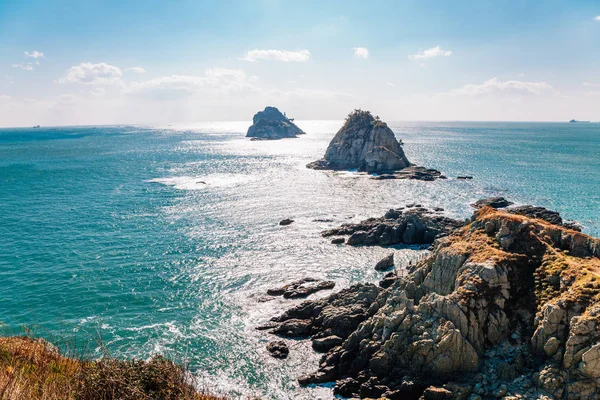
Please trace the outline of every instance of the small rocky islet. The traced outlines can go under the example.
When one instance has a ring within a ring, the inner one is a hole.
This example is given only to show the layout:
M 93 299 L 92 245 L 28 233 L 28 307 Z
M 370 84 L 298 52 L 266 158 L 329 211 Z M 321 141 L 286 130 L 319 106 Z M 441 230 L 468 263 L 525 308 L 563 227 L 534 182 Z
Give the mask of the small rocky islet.
M 253 123 L 248 129 L 246 136 L 252 138 L 252 140 L 274 140 L 286 138 L 295 138 L 299 135 L 305 134 L 300 128 L 293 123 L 293 119 L 288 118 L 285 114 L 281 113 L 276 107 L 267 106 L 264 110 L 256 113 L 253 118 Z
M 342 226 L 335 234 L 354 235 L 359 228 L 368 234 L 361 245 L 389 245 L 395 236 L 404 244 L 404 234 L 396 236 L 388 231 L 412 224 L 418 242 L 432 242 L 431 253 L 409 267 L 407 276 L 398 276 L 395 270 L 386 273 L 379 287 L 373 284 L 357 284 L 321 299 L 304 301 L 272 319 L 269 332 L 284 339 L 311 339 L 315 351 L 324 353 L 316 372 L 298 378 L 301 385 L 335 382 L 334 393 L 341 397 L 399 399 L 600 399 L 600 240 L 577 231 L 556 212 L 535 206 L 516 206 L 502 198 L 489 198 L 474 204 L 475 212 L 467 221 L 452 220 L 434 211 L 417 207 L 389 210 L 384 217 Z M 381 270 L 393 267 L 393 256 L 382 260 Z
M 378 116 L 373 116 L 370 112 L 357 109 L 350 113 L 346 119 L 344 124 L 331 141 L 322 159 L 309 163 L 308 168 L 319 170 L 355 170 L 375 174 L 374 179 L 413 179 L 430 181 L 437 179 L 446 179 L 439 171 L 418 166 L 409 162 L 402 148 L 402 142 L 397 140 L 392 130 Z

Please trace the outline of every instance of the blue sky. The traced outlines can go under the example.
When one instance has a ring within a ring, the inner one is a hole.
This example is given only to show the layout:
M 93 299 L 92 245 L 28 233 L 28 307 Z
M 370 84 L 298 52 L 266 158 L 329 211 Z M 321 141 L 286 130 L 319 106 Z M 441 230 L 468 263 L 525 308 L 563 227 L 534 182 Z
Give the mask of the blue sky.
M 266 105 L 275 105 L 302 119 L 341 119 L 353 108 L 368 108 L 388 120 L 531 120 L 600 119 L 600 3 L 596 1 L 348 1 L 288 1 L 278 0 L 232 1 L 0 1 L 0 126 L 137 123 L 160 123 L 250 119 L 254 112 Z

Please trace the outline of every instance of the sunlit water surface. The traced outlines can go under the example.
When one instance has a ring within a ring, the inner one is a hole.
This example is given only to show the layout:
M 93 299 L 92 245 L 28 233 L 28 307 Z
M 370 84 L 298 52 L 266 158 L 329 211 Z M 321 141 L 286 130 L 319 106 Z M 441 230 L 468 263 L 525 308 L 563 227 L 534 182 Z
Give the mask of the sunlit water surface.
M 391 249 L 335 246 L 318 234 L 324 229 L 384 213 L 387 209 L 412 202 L 443 207 L 448 215 L 463 218 L 471 215 L 470 202 L 489 195 L 503 195 L 516 202 L 544 205 L 582 223 L 587 234 L 600 234 L 600 124 L 442 123 L 393 123 L 389 125 L 404 142 L 407 156 L 415 163 L 439 169 L 450 177 L 473 175 L 473 181 L 441 180 L 430 182 L 367 179 L 354 173 L 332 173 L 305 169 L 307 163 L 321 157 L 341 121 L 308 121 L 298 123 L 308 134 L 297 139 L 252 142 L 244 138 L 247 122 L 160 127 L 83 127 L 0 130 L 0 275 L 4 286 L 0 294 L 0 318 L 6 332 L 17 332 L 22 325 L 63 345 L 80 346 L 90 338 L 100 338 L 112 355 L 147 357 L 159 351 L 186 362 L 205 386 L 236 396 L 249 394 L 275 399 L 332 398 L 330 388 L 299 388 L 296 377 L 316 369 L 318 358 L 304 341 L 293 342 L 290 356 L 285 362 L 268 357 L 264 346 L 272 337 L 254 328 L 296 302 L 280 299 L 264 302 L 266 288 L 308 276 L 333 279 L 339 289 L 357 282 L 376 282 L 381 276 L 372 266 Z M 401 264 L 420 255 L 416 249 L 393 249 Z M 288 227 L 277 226 L 284 217 L 297 221 Z M 99 356 L 101 347 L 94 343 L 87 351 Z

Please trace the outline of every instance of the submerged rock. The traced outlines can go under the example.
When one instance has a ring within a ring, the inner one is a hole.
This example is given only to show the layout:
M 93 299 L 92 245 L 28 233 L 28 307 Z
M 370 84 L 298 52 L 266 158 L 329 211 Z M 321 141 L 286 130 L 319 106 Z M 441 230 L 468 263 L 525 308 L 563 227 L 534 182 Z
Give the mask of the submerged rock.
M 253 118 L 253 125 L 249 127 L 246 137 L 250 137 L 256 139 L 271 140 L 285 138 L 295 138 L 300 135 L 305 133 L 275 107 L 266 107 L 263 111 L 256 113 Z
M 345 397 L 405 399 L 476 399 L 501 398 L 600 399 L 600 240 L 544 220 L 484 207 L 478 210 L 467 225 L 436 241 L 430 256 L 418 262 L 406 277 L 395 278 L 388 289 L 379 289 L 372 285 L 356 285 L 321 300 L 304 302 L 273 320 L 281 324 L 277 329 L 301 324 L 317 346 L 333 335 L 338 336 L 343 343 L 333 345 L 323 357 L 317 371 L 299 379 L 301 384 L 336 381 L 334 392 Z
M 356 224 L 344 224 L 340 227 L 321 232 L 323 237 L 331 236 L 350 235 L 347 241 L 347 245 L 379 245 L 386 246 L 398 244 L 431 244 L 437 238 L 447 235 L 457 228 L 462 226 L 463 222 L 449 218 L 424 208 L 414 206 L 407 210 L 401 208 L 388 210 L 383 218 L 371 218 Z

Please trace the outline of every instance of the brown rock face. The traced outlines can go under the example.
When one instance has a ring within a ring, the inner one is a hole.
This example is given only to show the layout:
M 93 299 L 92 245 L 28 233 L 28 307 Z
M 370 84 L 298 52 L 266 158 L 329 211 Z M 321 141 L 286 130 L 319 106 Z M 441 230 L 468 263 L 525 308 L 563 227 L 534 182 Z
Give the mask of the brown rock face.
M 357 169 L 370 172 L 382 172 L 399 170 L 408 167 L 410 164 L 394 134 L 386 124 L 367 111 L 356 110 L 348 116 L 344 125 L 337 133 L 330 143 L 323 159 L 309 164 L 308 168 L 341 170 L 346 169 Z
M 417 264 L 406 278 L 398 277 L 391 287 L 376 291 L 368 285 L 357 286 L 316 302 L 306 302 L 276 319 L 284 325 L 301 321 L 311 326 L 310 335 L 313 339 L 337 334 L 344 342 L 330 349 L 321 361 L 318 371 L 302 378 L 302 383 L 337 381 L 336 391 L 346 396 L 419 399 L 428 398 L 499 398 L 600 399 L 600 240 L 544 220 L 484 207 L 476 212 L 471 223 L 436 241 L 431 255 Z M 433 385 L 444 389 L 428 388 Z

